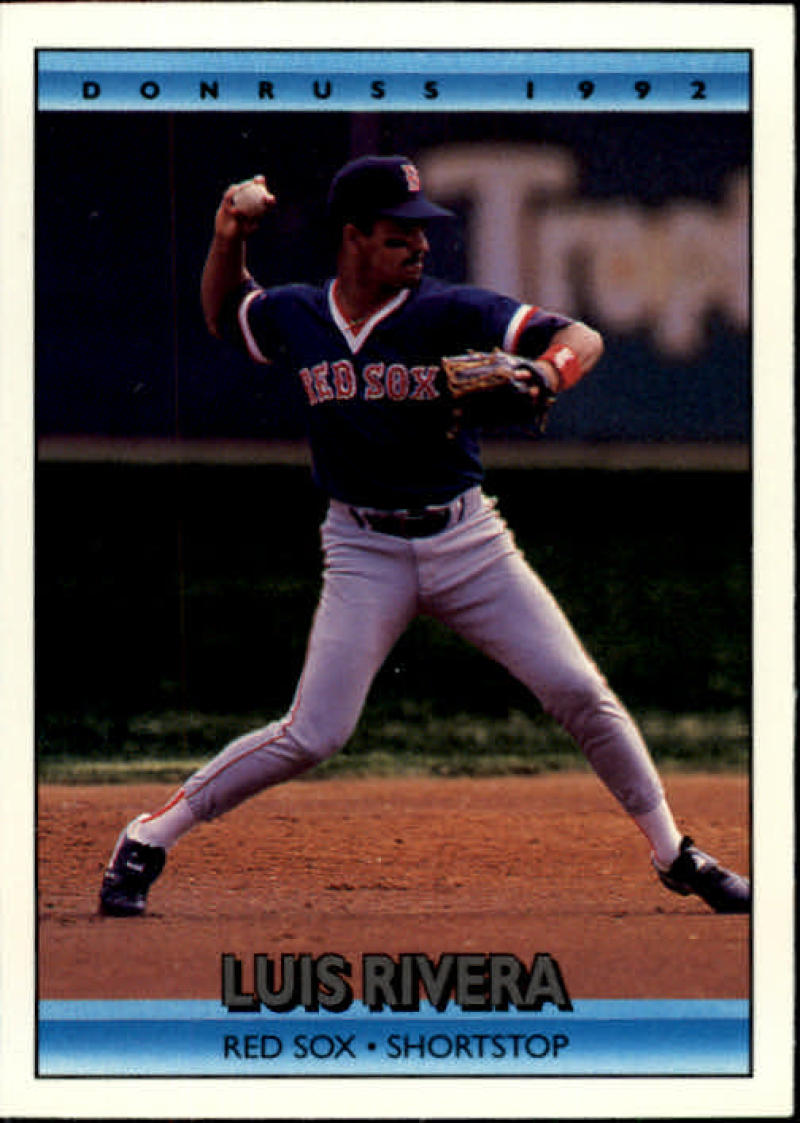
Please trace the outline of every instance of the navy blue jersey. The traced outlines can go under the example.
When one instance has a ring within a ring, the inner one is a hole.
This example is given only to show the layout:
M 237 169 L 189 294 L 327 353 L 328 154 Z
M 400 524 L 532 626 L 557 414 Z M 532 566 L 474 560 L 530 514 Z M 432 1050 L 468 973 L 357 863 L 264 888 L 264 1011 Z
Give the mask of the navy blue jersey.
M 391 509 L 447 502 L 482 480 L 483 472 L 475 432 L 451 432 L 451 418 L 443 383 L 441 356 L 500 346 L 509 351 L 535 356 L 545 350 L 554 332 L 573 321 L 498 294 L 468 286 L 453 286 L 426 277 L 417 288 L 403 290 L 365 321 L 349 325 L 337 304 L 335 279 L 323 286 L 287 285 L 265 290 L 251 284 L 238 305 L 235 333 L 256 362 L 281 361 L 301 382 L 308 407 L 308 430 L 316 482 L 328 495 L 355 505 Z

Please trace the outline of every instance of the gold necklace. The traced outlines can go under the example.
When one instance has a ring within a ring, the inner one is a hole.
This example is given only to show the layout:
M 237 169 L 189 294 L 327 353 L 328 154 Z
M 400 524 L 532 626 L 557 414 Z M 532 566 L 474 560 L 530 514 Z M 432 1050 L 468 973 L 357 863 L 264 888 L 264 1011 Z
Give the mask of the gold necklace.
M 354 329 L 366 323 L 376 313 L 372 311 L 358 318 L 352 319 L 345 317 L 348 330 L 352 331 Z

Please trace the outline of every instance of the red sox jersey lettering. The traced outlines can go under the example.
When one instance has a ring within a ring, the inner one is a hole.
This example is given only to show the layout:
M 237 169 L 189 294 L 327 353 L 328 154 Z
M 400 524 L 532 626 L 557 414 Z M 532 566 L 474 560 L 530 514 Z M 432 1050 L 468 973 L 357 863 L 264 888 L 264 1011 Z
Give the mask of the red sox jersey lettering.
M 408 367 L 401 363 L 370 363 L 357 373 L 350 360 L 343 359 L 331 363 L 323 362 L 310 368 L 304 366 L 299 373 L 309 404 L 313 406 L 326 402 L 351 400 L 359 396 L 358 389 L 362 389 L 361 397 L 367 402 L 388 398 L 394 402 L 410 400 L 418 401 L 438 399 L 441 392 L 435 387 L 435 379 L 439 369 L 437 365 Z
M 335 395 L 328 382 L 328 364 L 324 362 L 312 367 L 313 385 L 319 401 L 326 401 L 333 400 Z
M 364 395 L 365 400 L 376 400 L 384 397 L 384 391 L 382 377 L 384 367 L 384 363 L 376 363 L 365 366 L 362 373 L 366 383 L 366 389 Z
M 332 364 L 336 400 L 348 400 L 354 398 L 357 392 L 357 380 L 352 364 L 347 360 L 340 360 Z

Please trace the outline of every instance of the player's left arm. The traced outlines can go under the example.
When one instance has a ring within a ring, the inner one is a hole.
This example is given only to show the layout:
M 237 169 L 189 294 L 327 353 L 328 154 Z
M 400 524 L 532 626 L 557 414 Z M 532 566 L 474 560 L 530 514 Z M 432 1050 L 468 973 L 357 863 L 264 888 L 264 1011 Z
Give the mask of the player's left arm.
M 551 393 L 559 393 L 572 387 L 594 367 L 603 353 L 604 346 L 601 334 L 585 323 L 562 313 L 529 303 L 513 304 L 507 297 L 496 297 L 486 302 L 496 324 L 502 324 L 504 320 L 502 349 L 527 360 L 536 362 L 540 374 L 547 383 Z
M 530 356 L 536 359 L 537 364 L 542 364 L 547 372 L 553 379 L 551 388 L 557 393 L 571 388 L 593 368 L 602 356 L 604 348 L 603 338 L 599 332 L 580 321 L 574 321 L 554 332 L 545 350 L 540 354 Z

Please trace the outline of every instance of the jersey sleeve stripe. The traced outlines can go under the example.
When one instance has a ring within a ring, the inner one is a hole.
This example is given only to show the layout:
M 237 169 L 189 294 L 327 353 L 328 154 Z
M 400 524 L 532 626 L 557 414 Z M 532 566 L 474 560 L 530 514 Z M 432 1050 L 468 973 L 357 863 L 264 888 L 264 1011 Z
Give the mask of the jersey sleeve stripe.
M 511 353 L 515 353 L 519 339 L 530 321 L 539 309 L 535 305 L 521 304 L 509 322 L 503 341 L 503 349 Z
M 262 353 L 250 328 L 248 317 L 249 308 L 255 298 L 260 295 L 262 290 L 254 289 L 247 294 L 240 304 L 238 312 L 238 320 L 241 332 L 249 354 L 257 362 L 264 364 L 270 363 L 269 358 Z

